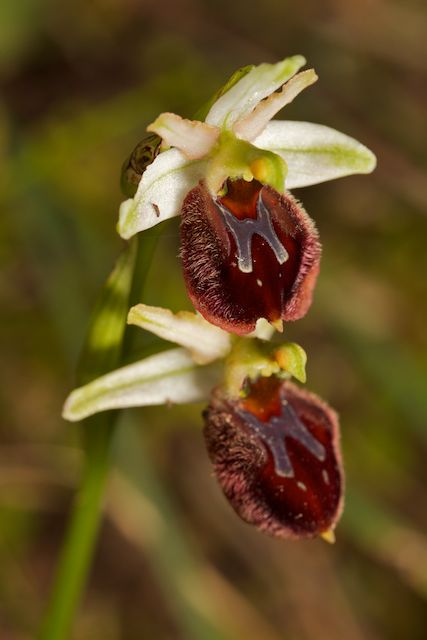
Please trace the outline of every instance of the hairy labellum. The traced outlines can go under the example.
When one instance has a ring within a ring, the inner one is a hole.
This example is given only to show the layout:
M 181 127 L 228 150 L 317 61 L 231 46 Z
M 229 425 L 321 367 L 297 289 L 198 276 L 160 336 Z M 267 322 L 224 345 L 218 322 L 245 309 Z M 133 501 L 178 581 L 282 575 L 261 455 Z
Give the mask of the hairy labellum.
M 312 294 L 319 268 L 320 248 L 317 232 L 312 221 L 297 201 L 289 194 L 283 195 L 255 180 L 249 182 L 240 179 L 227 182 L 227 195 L 213 199 L 203 182 L 190 191 L 183 204 L 181 226 L 181 253 L 185 280 L 190 297 L 197 310 L 209 321 L 228 331 L 242 335 L 253 331 L 259 318 L 264 318 L 271 322 L 282 320 L 295 320 L 305 315 L 311 303 Z
M 215 472 L 223 491 L 237 513 L 245 521 L 274 536 L 289 538 L 301 538 L 314 537 L 332 531 L 341 513 L 343 477 L 339 447 L 339 428 L 337 414 L 315 395 L 304 390 L 289 382 L 271 376 L 251 383 L 248 397 L 231 401 L 220 388 L 213 392 L 210 405 L 204 413 L 205 423 L 204 431 L 208 450 Z

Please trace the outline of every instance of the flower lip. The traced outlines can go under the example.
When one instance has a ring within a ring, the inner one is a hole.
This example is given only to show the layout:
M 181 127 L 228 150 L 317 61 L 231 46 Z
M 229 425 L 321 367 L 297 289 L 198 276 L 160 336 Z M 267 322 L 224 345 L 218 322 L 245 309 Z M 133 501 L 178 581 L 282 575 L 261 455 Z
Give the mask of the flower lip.
M 282 381 L 274 377 L 261 379 L 251 385 L 247 399 L 232 400 L 220 389 L 216 389 L 212 395 L 210 404 L 204 415 L 205 425 L 204 431 L 208 450 L 218 480 L 223 491 L 234 509 L 243 520 L 274 536 L 289 538 L 315 537 L 333 529 L 341 513 L 343 477 L 339 447 L 338 419 L 334 411 L 316 396 L 287 381 Z
M 273 323 L 282 320 L 294 320 L 303 316 L 311 305 L 312 293 L 319 268 L 320 246 L 316 230 L 311 220 L 290 194 L 282 195 L 256 181 L 235 180 L 227 182 L 227 193 L 215 201 L 202 183 L 188 194 L 183 204 L 181 224 L 181 256 L 188 293 L 195 307 L 208 321 L 234 333 L 244 335 L 253 331 L 259 318 L 264 318 Z M 260 207 L 265 219 L 263 223 L 259 217 Z

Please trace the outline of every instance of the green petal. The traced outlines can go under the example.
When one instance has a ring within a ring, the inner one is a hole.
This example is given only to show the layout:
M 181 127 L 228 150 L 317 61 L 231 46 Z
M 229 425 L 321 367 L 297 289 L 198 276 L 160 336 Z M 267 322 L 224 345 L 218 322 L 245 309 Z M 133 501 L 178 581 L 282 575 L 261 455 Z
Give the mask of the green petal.
M 366 147 L 354 139 L 329 127 L 322 125 L 305 122 L 285 121 L 271 121 L 260 135 L 254 140 L 252 144 L 276 153 L 284 159 L 288 167 L 288 173 L 286 179 L 286 188 L 291 189 L 315 184 L 353 174 L 364 174 L 372 172 L 376 165 L 375 155 Z
M 296 343 L 289 342 L 282 344 L 275 354 L 276 359 L 282 371 L 288 373 L 302 383 L 306 383 L 306 373 L 305 368 L 307 360 L 306 353 L 302 347 Z
M 219 98 L 212 106 L 205 120 L 209 124 L 220 127 L 231 128 L 234 123 L 245 116 L 253 110 L 259 102 L 274 92 L 295 74 L 306 62 L 304 57 L 298 55 L 286 59 L 276 64 L 262 64 L 255 67 L 243 77 L 228 91 Z
M 214 365 L 200 367 L 195 364 L 189 352 L 180 348 L 166 351 L 111 372 L 73 391 L 66 400 L 63 411 L 63 417 L 70 421 L 77 421 L 99 412 L 108 410 L 138 406 L 159 405 L 170 403 L 183 403 L 200 401 L 208 398 L 210 390 L 217 379 L 218 373 Z

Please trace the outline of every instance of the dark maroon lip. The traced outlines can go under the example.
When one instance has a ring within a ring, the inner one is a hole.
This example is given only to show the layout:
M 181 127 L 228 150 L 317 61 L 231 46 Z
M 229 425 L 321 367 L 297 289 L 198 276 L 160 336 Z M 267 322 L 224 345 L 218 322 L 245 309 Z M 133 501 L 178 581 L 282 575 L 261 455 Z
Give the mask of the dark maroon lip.
M 308 538 L 317 536 L 334 528 L 342 510 L 343 475 L 339 445 L 339 425 L 336 413 L 318 397 L 289 382 L 271 378 L 260 378 L 252 387 L 245 400 L 229 400 L 219 388 L 213 392 L 210 404 L 204 415 L 205 425 L 204 431 L 208 450 L 219 483 L 234 509 L 243 520 L 274 536 L 288 538 Z
M 295 320 L 305 315 L 310 305 L 320 262 L 320 245 L 314 224 L 304 210 L 290 194 L 283 195 L 257 181 L 247 182 L 241 179 L 227 182 L 227 194 L 214 200 L 203 183 L 191 190 L 183 203 L 181 223 L 181 256 L 188 293 L 196 309 L 209 321 L 228 331 L 242 335 L 253 331 L 259 317 L 273 322 L 279 320 Z

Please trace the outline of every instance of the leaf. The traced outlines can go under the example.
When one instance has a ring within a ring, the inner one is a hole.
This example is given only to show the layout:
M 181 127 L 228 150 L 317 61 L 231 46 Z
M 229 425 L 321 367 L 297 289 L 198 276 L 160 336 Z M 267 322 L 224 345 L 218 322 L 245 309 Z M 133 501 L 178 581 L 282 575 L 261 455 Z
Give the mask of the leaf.
M 77 378 L 79 384 L 83 384 L 112 369 L 118 365 L 122 350 L 123 339 L 126 326 L 126 318 L 129 302 L 137 250 L 137 243 L 132 243 L 120 255 L 114 268 L 101 291 L 93 311 L 90 324 L 78 365 Z
M 307 186 L 353 174 L 372 172 L 376 165 L 375 155 L 366 147 L 354 139 L 327 126 L 307 122 L 285 121 L 271 121 L 264 130 L 254 141 L 255 145 L 276 153 L 284 159 L 288 167 L 288 172 L 286 180 L 286 188 L 290 189 Z
M 136 325 L 153 333 L 164 339 L 178 344 L 188 349 L 197 364 L 206 364 L 214 360 L 225 357 L 229 351 L 231 346 L 230 337 L 228 333 L 213 325 L 194 313 L 186 311 L 182 311 L 175 314 L 167 309 L 140 304 L 131 308 L 128 317 L 128 323 Z
M 232 128 L 234 123 L 251 112 L 259 102 L 274 92 L 295 74 L 306 62 L 304 57 L 298 55 L 286 59 L 276 64 L 262 64 L 255 67 L 243 77 L 228 91 L 221 96 L 212 106 L 205 120 L 209 124 L 220 127 Z
M 183 403 L 200 401 L 208 398 L 210 390 L 215 383 L 218 373 L 215 366 L 199 367 L 195 364 L 189 352 L 179 348 L 163 352 L 111 372 L 73 391 L 66 400 L 63 411 L 63 417 L 70 421 L 77 421 L 99 412 L 107 410 L 139 406 L 158 405 L 170 403 Z
M 199 181 L 203 177 L 207 162 L 203 160 L 189 160 L 177 149 L 170 149 L 160 154 L 147 168 L 143 174 L 134 198 L 124 201 L 120 208 L 118 231 L 123 238 L 127 239 L 140 231 L 147 229 L 163 221 L 179 214 L 181 206 L 185 196 Z

